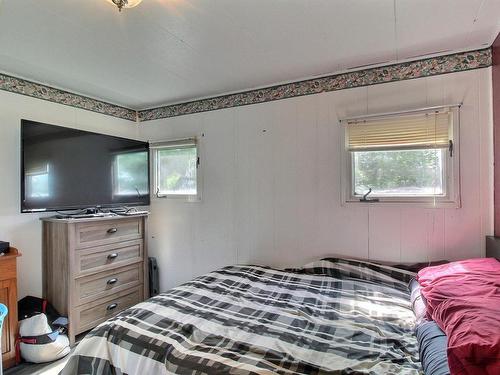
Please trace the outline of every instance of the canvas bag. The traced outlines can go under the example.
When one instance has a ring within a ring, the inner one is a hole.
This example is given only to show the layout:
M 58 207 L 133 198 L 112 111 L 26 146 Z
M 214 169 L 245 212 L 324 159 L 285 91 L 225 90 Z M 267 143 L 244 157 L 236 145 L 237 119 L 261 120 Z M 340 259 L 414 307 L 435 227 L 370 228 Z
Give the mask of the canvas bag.
M 69 341 L 66 335 L 68 320 L 64 317 L 59 317 L 57 312 L 46 300 L 36 297 L 28 296 L 19 301 L 19 318 L 20 322 L 19 337 L 17 341 L 16 352 L 17 361 L 20 362 L 21 357 L 29 362 L 40 363 L 54 361 L 67 355 L 70 351 Z

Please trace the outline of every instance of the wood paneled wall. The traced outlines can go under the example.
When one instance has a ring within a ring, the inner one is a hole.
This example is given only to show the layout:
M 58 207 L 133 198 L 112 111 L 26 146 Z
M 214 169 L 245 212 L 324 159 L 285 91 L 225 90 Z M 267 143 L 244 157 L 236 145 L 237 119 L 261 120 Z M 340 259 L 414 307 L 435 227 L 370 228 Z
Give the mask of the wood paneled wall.
M 493 110 L 494 132 L 494 159 L 495 163 L 494 180 L 494 202 L 495 236 L 500 236 L 500 33 L 494 42 L 492 46 L 493 59 L 492 76 L 493 98 Z
M 2 174 L 2 179 L 0 185 L 0 239 L 9 242 L 14 246 L 22 250 L 23 254 L 18 263 L 18 278 L 19 298 L 29 295 L 42 296 L 42 267 L 41 263 L 42 247 L 42 228 L 39 217 L 54 214 L 20 214 L 20 125 L 21 119 L 27 119 L 85 130 L 130 138 L 137 137 L 137 124 L 133 122 L 30 97 L 0 90 L 0 170 Z
M 398 261 L 422 261 L 442 259 L 455 259 L 484 256 L 486 234 L 493 234 L 493 129 L 491 115 L 491 68 L 352 89 L 148 122 L 139 126 L 141 138 L 152 140 L 172 139 L 204 134 L 200 142 L 203 183 L 203 200 L 197 203 L 153 198 L 150 219 L 150 253 L 158 258 L 162 290 L 222 266 L 237 263 L 258 263 L 281 267 L 300 265 L 308 261 L 332 254 Z M 408 206 L 354 205 L 346 207 L 341 204 L 341 129 L 337 119 L 349 116 L 463 102 L 461 113 L 461 172 L 462 208 L 424 208 Z

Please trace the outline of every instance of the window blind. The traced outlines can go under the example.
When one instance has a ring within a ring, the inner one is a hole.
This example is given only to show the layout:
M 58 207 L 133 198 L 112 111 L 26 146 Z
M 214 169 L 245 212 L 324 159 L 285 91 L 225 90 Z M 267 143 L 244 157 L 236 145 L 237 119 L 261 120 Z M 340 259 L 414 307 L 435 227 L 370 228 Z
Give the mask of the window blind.
M 379 118 L 375 118 L 359 119 L 347 121 L 347 134 L 346 145 L 349 151 L 359 151 L 422 148 L 448 148 L 450 139 L 451 125 L 453 116 L 450 110 L 446 109 L 441 111 L 407 114 L 401 114 Z
M 185 138 L 187 139 L 182 139 L 167 141 L 152 143 L 150 143 L 150 148 L 152 149 L 167 148 L 189 148 L 196 147 L 197 143 L 197 139 L 195 138 Z

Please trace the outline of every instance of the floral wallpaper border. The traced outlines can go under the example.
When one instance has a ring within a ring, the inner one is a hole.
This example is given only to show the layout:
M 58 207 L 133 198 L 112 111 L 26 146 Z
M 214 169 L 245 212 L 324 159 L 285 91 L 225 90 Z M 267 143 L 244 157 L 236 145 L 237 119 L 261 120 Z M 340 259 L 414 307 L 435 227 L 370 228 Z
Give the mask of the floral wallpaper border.
M 332 91 L 424 77 L 488 67 L 492 65 L 492 59 L 491 48 L 484 49 L 430 58 L 421 60 L 402 63 L 333 75 L 243 92 L 155 108 L 139 111 L 138 115 L 139 121 L 147 121 L 184 115 L 260 103 L 277 100 Z
M 492 56 L 491 47 L 479 50 L 465 52 L 379 67 L 333 75 L 232 94 L 138 111 L 48 86 L 19 78 L 0 73 L 0 90 L 7 91 L 99 113 L 132 121 L 147 121 L 234 107 L 261 103 L 277 100 L 332 91 L 424 77 L 488 67 L 492 65 Z
M 60 104 L 91 111 L 136 122 L 137 120 L 137 111 L 102 101 L 69 92 L 34 82 L 0 73 L 0 90 L 11 92 L 49 101 Z

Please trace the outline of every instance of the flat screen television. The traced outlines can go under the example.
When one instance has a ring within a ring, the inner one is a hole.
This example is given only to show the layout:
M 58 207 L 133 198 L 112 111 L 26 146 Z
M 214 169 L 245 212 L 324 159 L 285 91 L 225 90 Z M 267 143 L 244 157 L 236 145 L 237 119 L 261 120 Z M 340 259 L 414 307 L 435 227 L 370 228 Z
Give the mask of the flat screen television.
M 150 205 L 149 182 L 149 147 L 147 142 L 128 139 L 26 120 L 21 120 L 21 212 L 29 212 L 75 210 L 99 207 L 108 208 L 124 206 Z

